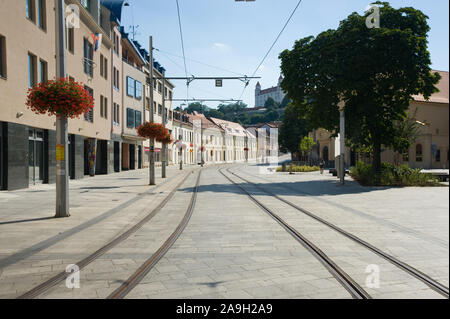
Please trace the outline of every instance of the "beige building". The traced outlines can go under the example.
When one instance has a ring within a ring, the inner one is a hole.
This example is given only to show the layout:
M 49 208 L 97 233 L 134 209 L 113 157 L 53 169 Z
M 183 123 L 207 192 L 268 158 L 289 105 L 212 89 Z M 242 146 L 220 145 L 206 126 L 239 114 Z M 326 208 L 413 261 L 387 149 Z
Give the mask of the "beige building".
M 180 164 L 180 148 L 178 147 L 180 140 L 183 149 L 181 154 L 182 158 L 184 164 L 195 164 L 195 153 L 194 134 L 193 123 L 191 123 L 188 115 L 182 114 L 177 111 L 173 111 L 173 124 L 172 137 L 175 142 L 170 145 L 171 153 L 171 162 L 174 164 Z
M 421 134 L 408 151 L 403 154 L 399 154 L 389 149 L 385 149 L 382 153 L 382 162 L 386 162 L 402 164 L 408 164 L 410 168 L 435 169 L 449 169 L 449 73 L 444 71 L 438 71 L 442 78 L 437 85 L 439 91 L 431 96 L 429 100 L 425 100 L 423 96 L 413 96 L 408 112 L 415 115 L 415 119 L 421 127 Z M 327 162 L 329 167 L 334 167 L 335 154 L 339 151 L 339 146 L 336 147 L 336 140 L 330 137 L 330 133 L 322 129 L 315 131 L 315 137 L 319 145 L 320 152 L 319 156 Z M 355 165 L 357 160 L 362 160 L 370 163 L 370 158 L 346 148 L 346 165 L 351 166 Z M 314 138 L 314 132 L 310 135 Z
M 37 183 L 55 183 L 55 157 L 56 141 L 55 132 L 56 126 L 54 117 L 36 115 L 25 107 L 27 88 L 36 84 L 56 77 L 55 57 L 56 53 L 55 0 L 28 0 L 26 1 L 2 1 L 0 15 L 0 39 L 1 65 L 0 88 L 1 95 L 0 106 L 0 159 L 0 189 L 15 189 L 24 188 Z M 69 174 L 72 179 L 81 178 L 90 171 L 87 163 L 89 143 L 96 142 L 98 155 L 95 170 L 100 174 L 108 173 L 108 142 L 110 138 L 111 128 L 109 107 L 111 100 L 111 92 L 109 68 L 111 60 L 110 51 L 113 44 L 110 37 L 110 25 L 107 19 L 100 20 L 100 11 L 102 7 L 93 2 L 85 7 L 77 0 L 65 0 L 66 5 L 74 5 L 79 9 L 80 27 L 67 30 L 67 75 L 78 82 L 82 82 L 95 99 L 95 107 L 87 116 L 77 119 L 69 120 Z M 101 46 L 95 51 L 92 37 L 93 33 L 101 34 L 103 39 Z

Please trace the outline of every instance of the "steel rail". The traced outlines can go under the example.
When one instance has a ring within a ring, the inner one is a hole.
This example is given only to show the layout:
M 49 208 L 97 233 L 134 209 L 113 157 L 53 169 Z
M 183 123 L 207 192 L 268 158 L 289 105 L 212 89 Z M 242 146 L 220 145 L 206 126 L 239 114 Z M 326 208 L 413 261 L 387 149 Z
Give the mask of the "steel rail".
M 320 261 L 325 267 L 351 295 L 355 299 L 371 299 L 371 296 L 356 282 L 342 269 L 335 263 L 322 251 L 310 241 L 288 224 L 280 217 L 275 213 L 264 205 L 239 184 L 231 179 L 223 173 L 222 168 L 218 171 L 232 183 L 238 187 L 260 208 L 279 223 L 282 227 Z
M 424 273 L 404 262 L 384 252 L 380 249 L 367 242 L 318 216 L 307 210 L 277 195 L 246 179 L 227 169 L 228 172 L 248 183 L 253 185 L 262 191 L 270 195 L 288 205 L 338 232 L 348 238 L 365 247 L 391 263 L 421 281 L 433 290 L 445 297 L 449 299 L 449 288 L 443 285 Z M 285 188 L 292 189 L 288 187 L 282 187 Z
M 125 282 L 106 298 L 108 299 L 122 299 L 133 289 L 138 285 L 141 281 L 152 269 L 167 252 L 179 237 L 187 225 L 192 215 L 195 206 L 201 174 L 201 170 L 198 175 L 197 179 L 189 205 L 183 219 L 175 230 L 171 235 L 157 251 L 137 269 L 135 273 L 128 278 Z
M 140 221 L 126 231 L 90 255 L 75 264 L 80 270 L 105 253 L 126 239 L 138 230 L 160 212 L 163 207 L 170 201 L 176 192 L 184 183 L 193 172 L 186 173 L 181 182 L 165 197 L 162 202 Z M 40 295 L 67 278 L 71 273 L 63 271 L 18 297 L 16 299 L 33 299 Z

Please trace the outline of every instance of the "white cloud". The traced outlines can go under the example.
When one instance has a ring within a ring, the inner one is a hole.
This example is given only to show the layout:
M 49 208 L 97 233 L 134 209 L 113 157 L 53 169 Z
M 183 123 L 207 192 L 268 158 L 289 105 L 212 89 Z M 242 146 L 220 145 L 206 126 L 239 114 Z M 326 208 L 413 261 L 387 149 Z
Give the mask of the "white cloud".
M 228 52 L 231 51 L 231 47 L 230 47 L 227 45 L 223 43 L 217 42 L 213 44 L 213 49 L 224 52 Z

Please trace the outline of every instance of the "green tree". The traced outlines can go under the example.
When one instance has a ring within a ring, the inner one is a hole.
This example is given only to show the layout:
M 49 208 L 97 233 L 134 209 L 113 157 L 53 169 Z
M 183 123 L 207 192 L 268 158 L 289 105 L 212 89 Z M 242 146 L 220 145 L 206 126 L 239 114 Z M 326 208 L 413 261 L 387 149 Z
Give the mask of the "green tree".
M 282 63 L 281 68 L 285 77 L 282 83 L 283 89 L 295 103 L 301 105 L 301 109 L 313 127 L 326 129 L 336 134 L 339 132 L 339 114 L 338 103 L 342 100 L 345 104 L 346 126 L 346 135 L 357 148 L 370 150 L 373 156 L 373 169 L 378 174 L 381 169 L 381 156 L 382 146 L 396 146 L 399 141 L 395 124 L 404 120 L 412 95 L 421 94 L 427 98 L 438 89 L 434 86 L 440 79 L 439 73 L 431 74 L 431 62 L 427 44 L 427 34 L 430 28 L 427 23 L 427 16 L 420 11 L 410 7 L 395 9 L 386 2 L 376 2 L 380 7 L 380 28 L 367 28 L 366 19 L 371 12 L 361 15 L 353 13 L 340 23 L 336 30 L 329 30 L 320 34 L 316 38 L 310 37 L 297 40 L 293 49 L 282 52 L 280 56 Z
M 422 126 L 416 121 L 417 107 L 412 114 L 407 114 L 405 119 L 399 120 L 394 123 L 394 128 L 396 132 L 394 139 L 394 142 L 389 146 L 396 152 L 402 154 L 407 151 L 408 151 L 412 144 L 416 143 L 415 142 L 421 134 Z M 396 164 L 398 163 L 398 159 L 396 159 Z
M 273 110 L 279 108 L 279 103 L 278 103 L 271 97 L 269 97 L 266 101 L 264 105 L 265 108 L 269 110 Z
M 289 98 L 287 97 L 289 96 L 285 96 L 282 101 L 280 105 L 279 106 L 280 109 L 283 109 L 288 106 L 289 103 L 291 102 Z
M 197 102 L 193 102 L 195 103 L 190 103 L 186 110 L 187 110 L 188 113 L 192 113 L 195 111 L 199 112 L 204 114 L 209 111 L 209 110 L 208 106 L 201 104 L 203 103 Z
M 283 117 L 283 122 L 280 128 L 279 134 L 279 138 L 280 150 L 283 152 L 290 152 L 293 160 L 299 159 L 298 155 L 299 151 L 299 144 L 302 138 L 308 134 L 308 129 L 306 121 L 301 115 L 300 108 L 290 103 L 286 108 Z
M 316 144 L 317 143 L 311 137 L 307 136 L 304 137 L 303 137 L 298 147 L 299 150 L 303 156 L 309 156 L 310 153 Z
M 209 117 L 213 117 L 215 118 L 222 119 L 224 118 L 224 114 L 221 112 L 215 109 L 210 109 L 205 115 Z

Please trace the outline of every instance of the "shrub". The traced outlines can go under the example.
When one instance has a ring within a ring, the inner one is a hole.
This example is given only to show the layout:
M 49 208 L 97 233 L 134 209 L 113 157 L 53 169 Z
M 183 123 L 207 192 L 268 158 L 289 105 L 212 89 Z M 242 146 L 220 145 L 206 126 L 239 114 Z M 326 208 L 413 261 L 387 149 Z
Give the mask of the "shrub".
M 351 176 L 361 184 L 365 186 L 440 186 L 438 179 L 431 174 L 421 173 L 419 169 L 412 169 L 405 165 L 398 166 L 388 163 L 382 163 L 381 173 L 379 175 L 375 175 L 370 164 L 365 164 L 362 162 L 358 162 L 356 166 L 351 168 L 350 172 Z
M 297 166 L 293 165 L 292 168 L 292 172 L 309 172 L 318 171 L 321 169 L 317 166 Z M 282 172 L 282 167 L 278 167 L 277 170 L 277 172 Z M 286 168 L 286 171 L 290 171 L 290 169 L 289 164 Z

